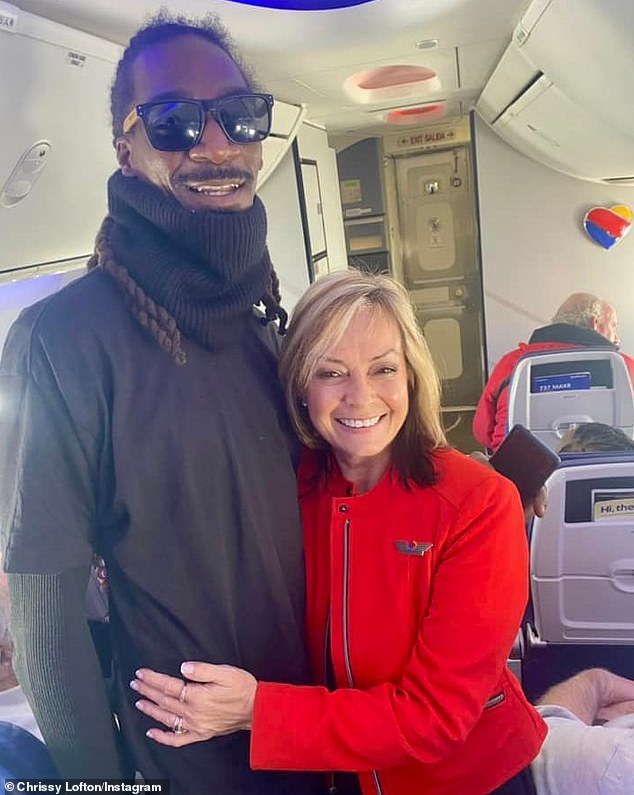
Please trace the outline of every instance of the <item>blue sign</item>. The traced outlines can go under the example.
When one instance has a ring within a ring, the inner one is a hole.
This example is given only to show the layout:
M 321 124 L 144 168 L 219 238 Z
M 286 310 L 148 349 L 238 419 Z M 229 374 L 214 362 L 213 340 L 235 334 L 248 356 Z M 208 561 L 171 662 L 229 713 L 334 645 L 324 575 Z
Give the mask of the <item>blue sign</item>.
M 590 372 L 577 372 L 579 373 L 562 374 L 543 376 L 537 376 L 532 378 L 531 393 L 538 393 L 587 390 L 592 387 Z

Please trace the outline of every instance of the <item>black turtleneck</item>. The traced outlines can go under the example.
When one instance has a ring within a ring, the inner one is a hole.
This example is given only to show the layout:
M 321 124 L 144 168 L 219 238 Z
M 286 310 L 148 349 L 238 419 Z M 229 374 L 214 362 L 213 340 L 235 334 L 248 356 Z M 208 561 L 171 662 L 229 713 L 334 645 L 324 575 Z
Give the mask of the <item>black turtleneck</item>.
M 172 197 L 140 179 L 116 172 L 108 182 L 109 213 L 114 222 L 110 237 L 116 263 L 124 267 L 152 298 L 174 317 L 182 333 L 207 348 L 213 347 L 219 321 L 249 313 L 253 305 L 258 304 L 270 282 L 271 263 L 266 246 L 266 212 L 258 196 L 250 209 L 236 212 L 193 211 L 183 207 Z
M 536 329 L 532 334 L 529 340 L 529 344 L 549 342 L 547 343 L 560 343 L 570 345 L 605 347 L 615 350 L 618 348 L 602 335 L 590 328 L 576 326 L 572 324 L 564 323 L 557 323 Z

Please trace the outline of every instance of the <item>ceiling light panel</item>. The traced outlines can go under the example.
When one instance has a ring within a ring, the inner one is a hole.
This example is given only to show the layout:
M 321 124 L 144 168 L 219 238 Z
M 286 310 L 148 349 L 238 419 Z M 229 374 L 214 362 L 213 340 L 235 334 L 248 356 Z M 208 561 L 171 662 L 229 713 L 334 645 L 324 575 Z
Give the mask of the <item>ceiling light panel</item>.
M 433 94 L 442 89 L 442 83 L 438 74 L 433 70 L 425 67 L 408 64 L 390 64 L 379 67 L 355 73 L 346 78 L 343 84 L 343 88 L 348 97 L 359 104 L 374 104 L 396 99 L 419 98 Z
M 376 0 L 228 0 L 228 2 L 232 2 L 240 4 L 278 10 L 299 11 L 326 11 L 347 8 L 362 5 Z

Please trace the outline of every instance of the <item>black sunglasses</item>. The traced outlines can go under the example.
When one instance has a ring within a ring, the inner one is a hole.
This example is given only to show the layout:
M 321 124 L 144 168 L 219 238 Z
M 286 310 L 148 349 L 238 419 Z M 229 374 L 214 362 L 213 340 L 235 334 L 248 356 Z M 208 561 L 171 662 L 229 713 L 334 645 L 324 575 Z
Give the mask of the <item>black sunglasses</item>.
M 162 151 L 186 151 L 199 144 L 204 131 L 206 114 L 210 113 L 230 142 L 238 144 L 247 144 L 262 141 L 269 135 L 271 124 L 271 113 L 274 100 L 270 94 L 254 93 L 244 93 L 231 95 L 211 100 L 177 99 L 158 100 L 137 105 L 123 121 L 123 132 L 127 134 L 141 117 L 150 144 L 156 149 Z

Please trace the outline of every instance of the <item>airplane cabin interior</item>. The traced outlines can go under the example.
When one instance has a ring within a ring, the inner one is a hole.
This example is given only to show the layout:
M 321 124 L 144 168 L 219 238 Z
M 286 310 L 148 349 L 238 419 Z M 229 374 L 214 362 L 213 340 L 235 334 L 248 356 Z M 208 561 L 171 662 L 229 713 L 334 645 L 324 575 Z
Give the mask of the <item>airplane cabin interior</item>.
M 479 399 L 498 360 L 550 320 L 566 296 L 579 290 L 597 294 L 617 307 L 621 351 L 634 355 L 634 236 L 627 236 L 634 206 L 634 5 L 618 0 L 364 0 L 352 2 L 212 0 L 170 0 L 170 11 L 187 14 L 218 13 L 263 89 L 274 96 L 272 131 L 265 141 L 257 191 L 267 210 L 269 251 L 280 278 L 284 307 L 290 312 L 311 281 L 346 268 L 393 275 L 406 288 L 442 381 L 442 419 L 449 443 L 465 453 L 483 449 L 471 429 Z M 110 128 L 108 94 L 115 66 L 130 36 L 158 6 L 153 0 L 0 0 L 0 119 L 0 344 L 21 309 L 64 287 L 83 273 L 106 208 L 105 182 L 117 167 Z M 547 482 L 548 509 L 529 522 L 530 602 L 509 663 L 531 700 L 579 669 L 600 666 L 634 679 L 634 453 L 565 454 Z M 630 375 L 618 351 L 549 351 L 520 361 L 510 381 L 508 428 L 521 423 L 555 451 L 565 433 L 583 422 L 601 422 L 634 437 L 634 400 Z

